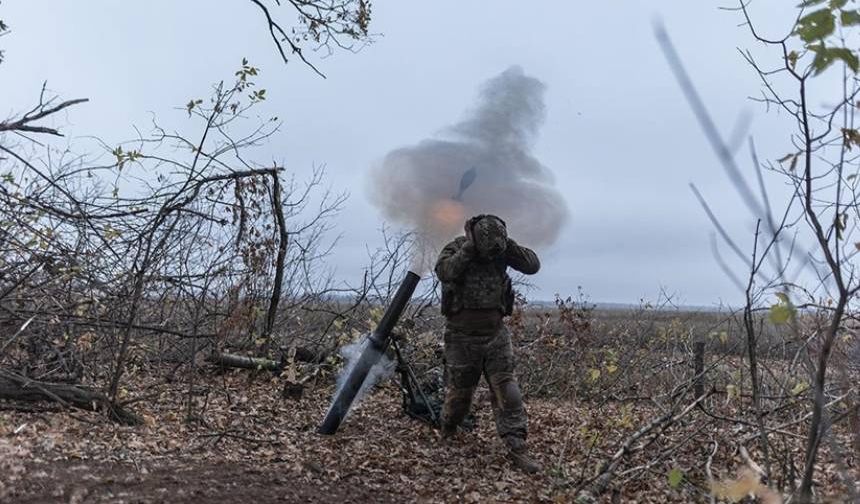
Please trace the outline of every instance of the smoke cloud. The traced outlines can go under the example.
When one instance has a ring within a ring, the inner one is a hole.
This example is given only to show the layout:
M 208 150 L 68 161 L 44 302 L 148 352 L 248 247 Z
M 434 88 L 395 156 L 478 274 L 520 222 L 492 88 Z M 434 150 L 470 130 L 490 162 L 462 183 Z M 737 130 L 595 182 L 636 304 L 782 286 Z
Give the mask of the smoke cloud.
M 531 149 L 545 116 L 544 94 L 546 86 L 538 79 L 525 75 L 520 67 L 514 66 L 483 84 L 476 104 L 463 120 L 444 129 L 437 138 L 425 139 L 418 144 L 393 150 L 372 171 L 370 198 L 386 219 L 415 230 L 423 241 L 426 253 L 431 253 L 462 232 L 464 221 L 473 215 L 488 213 L 497 215 L 506 221 L 510 235 L 523 244 L 538 248 L 553 244 L 569 215 L 563 196 L 555 188 L 552 172 L 531 154 Z M 461 192 L 461 182 L 467 182 L 474 174 L 474 182 Z
M 357 408 L 364 398 L 378 382 L 391 376 L 395 371 L 396 363 L 383 353 L 379 357 L 376 363 L 372 366 L 350 406 L 344 419 Z M 332 403 L 329 408 L 333 407 L 335 400 L 346 383 L 347 379 L 365 351 L 379 352 L 371 347 L 368 339 L 365 335 L 361 340 L 343 346 L 340 350 L 340 354 L 345 359 L 345 364 L 338 376 Z

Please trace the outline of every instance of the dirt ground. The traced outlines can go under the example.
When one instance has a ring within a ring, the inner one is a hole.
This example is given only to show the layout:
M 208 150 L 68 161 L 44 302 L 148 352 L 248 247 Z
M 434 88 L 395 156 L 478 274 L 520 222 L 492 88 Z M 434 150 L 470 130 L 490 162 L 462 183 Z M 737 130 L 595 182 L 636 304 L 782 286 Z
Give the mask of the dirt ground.
M 362 488 L 343 488 L 333 484 L 328 485 L 309 481 L 285 463 L 271 463 L 263 467 L 252 462 L 218 463 L 207 464 L 198 460 L 170 460 L 155 464 L 145 463 L 136 465 L 125 463 L 112 464 L 71 461 L 28 465 L 29 476 L 22 480 L 15 497 L 10 496 L 10 501 L 35 504 L 48 502 L 139 503 L 165 503 L 310 502 L 390 502 L 395 499 L 385 491 Z
M 330 400 L 330 386 L 309 391 L 299 400 L 282 400 L 278 378 L 249 378 L 246 371 L 201 380 L 194 398 L 194 421 L 187 421 L 187 385 L 175 384 L 154 389 L 162 392 L 133 406 L 146 420 L 145 426 L 121 427 L 94 413 L 59 411 L 56 407 L 27 405 L 31 411 L 17 411 L 14 404 L 0 404 L 0 503 L 56 503 L 315 502 L 572 502 L 576 482 L 591 474 L 598 463 L 615 450 L 620 442 L 655 412 L 642 405 L 588 405 L 542 399 L 529 401 L 531 450 L 545 470 L 533 477 L 511 469 L 495 431 L 485 390 L 477 395 L 477 428 L 443 446 L 434 430 L 401 413 L 399 392 L 389 383 L 379 388 L 344 423 L 336 436 L 324 437 L 314 432 Z M 712 449 L 711 440 L 722 439 L 712 462 L 716 477 L 733 477 L 742 463 L 730 442 L 739 433 L 730 429 L 701 431 L 692 423 L 671 429 L 663 447 L 681 438 L 687 442 L 641 476 L 618 485 L 620 502 L 707 502 L 708 486 L 701 469 Z M 837 471 L 827 465 L 825 453 L 823 486 L 832 487 L 831 495 L 839 493 Z M 654 450 L 633 456 L 626 468 L 644 463 Z M 684 475 L 681 484 L 670 484 L 666 475 L 676 469 Z
M 500 442 L 496 439 L 486 397 L 476 432 L 464 433 L 450 445 L 440 445 L 436 431 L 402 414 L 397 390 L 388 385 L 369 398 L 345 422 L 336 436 L 324 437 L 315 433 L 315 426 L 321 421 L 331 390 L 320 390 L 296 402 L 279 399 L 276 381 L 248 383 L 237 373 L 229 387 L 231 397 L 211 398 L 204 420 L 188 423 L 176 405 L 181 389 L 167 393 L 151 407 L 136 406 L 147 420 L 146 426 L 120 427 L 94 414 L 28 406 L 32 411 L 20 412 L 0 403 L 0 475 L 0 502 L 30 503 L 67 502 L 81 503 L 280 502 L 484 502 L 491 494 L 495 501 L 549 500 L 548 476 L 529 477 L 510 468 Z

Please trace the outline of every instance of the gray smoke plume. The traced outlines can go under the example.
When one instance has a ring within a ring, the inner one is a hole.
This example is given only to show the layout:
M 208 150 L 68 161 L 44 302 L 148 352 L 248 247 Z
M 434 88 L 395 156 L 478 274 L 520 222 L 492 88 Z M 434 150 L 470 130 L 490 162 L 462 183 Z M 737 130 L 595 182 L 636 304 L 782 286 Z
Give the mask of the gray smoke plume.
M 364 398 L 378 382 L 391 376 L 395 370 L 397 364 L 383 353 L 374 365 L 373 365 L 352 402 L 345 418 L 356 409 Z M 337 398 L 347 379 L 362 355 L 370 345 L 366 336 L 359 341 L 348 344 L 340 349 L 340 354 L 344 359 L 345 363 L 337 379 L 336 389 L 333 398 Z M 329 407 L 333 406 L 334 402 Z
M 526 75 L 515 65 L 483 84 L 476 107 L 462 121 L 444 129 L 438 138 L 423 140 L 416 145 L 397 149 L 389 153 L 373 171 L 369 197 L 387 219 L 415 230 L 429 247 L 434 250 L 462 232 L 464 221 L 471 216 L 483 213 L 496 214 L 506 221 L 510 235 L 525 245 L 539 248 L 554 243 L 569 215 L 563 196 L 555 188 L 552 173 L 531 154 L 530 150 L 545 116 L 544 95 L 545 85 L 537 79 Z

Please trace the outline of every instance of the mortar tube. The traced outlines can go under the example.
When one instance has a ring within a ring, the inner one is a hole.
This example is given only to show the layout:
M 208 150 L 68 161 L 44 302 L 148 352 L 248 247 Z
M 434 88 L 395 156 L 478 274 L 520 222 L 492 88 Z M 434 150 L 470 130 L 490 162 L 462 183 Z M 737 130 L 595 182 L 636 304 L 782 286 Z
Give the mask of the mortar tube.
M 363 351 L 347 377 L 342 387 L 337 391 L 332 403 L 323 421 L 318 428 L 317 433 L 325 435 L 331 435 L 335 434 L 366 379 L 372 367 L 378 362 L 390 343 L 391 333 L 415 290 L 420 279 L 419 275 L 409 270 L 403 280 L 377 326 L 368 338 L 368 344 Z

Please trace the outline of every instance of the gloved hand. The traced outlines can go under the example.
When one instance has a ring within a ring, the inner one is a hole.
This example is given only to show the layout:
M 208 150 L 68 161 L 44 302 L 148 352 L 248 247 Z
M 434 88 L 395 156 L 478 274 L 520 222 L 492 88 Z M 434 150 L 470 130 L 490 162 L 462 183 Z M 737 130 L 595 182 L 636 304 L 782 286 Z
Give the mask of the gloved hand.
M 473 229 L 474 223 L 477 219 L 474 217 L 469 219 L 465 222 L 464 229 L 466 240 L 461 250 L 469 257 L 472 258 L 476 256 L 477 252 L 475 244 Z
M 464 243 L 461 248 L 461 251 L 466 257 L 471 259 L 477 257 L 477 250 L 473 241 L 467 237 L 466 241 Z
M 467 220 L 464 225 L 464 230 L 465 236 L 468 242 L 474 243 L 474 232 L 473 228 L 475 223 L 481 217 L 473 217 Z

